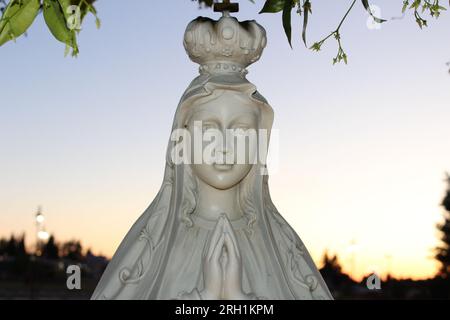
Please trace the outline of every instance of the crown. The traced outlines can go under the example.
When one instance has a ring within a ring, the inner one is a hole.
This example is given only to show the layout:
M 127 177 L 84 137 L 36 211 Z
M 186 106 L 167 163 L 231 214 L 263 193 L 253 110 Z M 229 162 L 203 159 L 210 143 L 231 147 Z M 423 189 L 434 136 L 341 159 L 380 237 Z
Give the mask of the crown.
M 213 20 L 209 18 L 199 17 L 188 24 L 184 37 L 184 46 L 188 55 L 193 62 L 200 64 L 200 74 L 208 73 L 210 74 L 225 73 L 236 73 L 244 77 L 247 73 L 246 67 L 259 60 L 267 42 L 266 33 L 265 29 L 254 20 L 240 22 L 226 13 L 218 20 Z

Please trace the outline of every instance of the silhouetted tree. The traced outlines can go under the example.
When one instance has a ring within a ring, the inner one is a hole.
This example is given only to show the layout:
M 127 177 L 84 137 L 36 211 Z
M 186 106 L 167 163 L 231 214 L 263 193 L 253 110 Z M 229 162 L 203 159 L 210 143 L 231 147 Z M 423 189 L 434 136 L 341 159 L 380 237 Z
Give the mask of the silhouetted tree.
M 446 196 L 444 199 L 442 204 L 447 211 L 448 212 L 450 212 L 450 175 L 448 174 L 447 173 L 448 188 Z
M 17 238 L 13 235 L 8 239 L 3 239 L 5 238 L 0 239 L 0 255 L 6 255 L 10 257 L 22 257 L 27 256 L 27 253 L 25 245 L 25 235 L 21 235 L 23 236 L 21 238 Z
M 11 235 L 11 236 L 6 246 L 6 250 L 5 250 L 7 255 L 11 257 L 15 257 L 17 252 L 17 249 L 16 240 L 14 236 L 15 235 Z
M 450 175 L 447 174 L 448 185 L 448 189 L 445 197 L 442 204 L 446 211 L 444 215 L 444 222 L 438 225 L 438 228 L 441 234 L 441 245 L 436 248 L 436 258 L 441 264 L 440 272 L 440 276 L 445 278 L 450 279 Z
M 67 242 L 62 245 L 62 256 L 63 258 L 78 262 L 83 262 L 84 258 L 82 251 L 82 246 L 80 242 L 81 241 L 77 241 L 73 240 Z
M 355 283 L 348 275 L 342 272 L 342 268 L 337 256 L 329 256 L 326 251 L 323 258 L 323 265 L 320 272 L 328 286 L 334 297 L 337 298 L 349 296 L 352 287 Z
M 15 244 L 15 251 L 13 269 L 14 267 L 14 272 L 19 275 L 24 273 L 27 269 L 28 267 L 29 257 L 26 251 L 25 242 L 25 234 L 23 234 L 20 238 L 16 239 Z
M 55 239 L 53 235 L 49 238 L 43 249 L 42 256 L 48 259 L 52 259 L 55 260 L 59 258 L 59 249 L 56 243 L 55 244 Z
M 323 258 L 323 266 L 320 270 L 321 273 L 324 278 L 328 282 L 334 284 L 340 280 L 338 279 L 342 276 L 341 266 L 336 255 L 330 257 L 326 251 Z
M 25 234 L 23 234 L 21 238 L 16 241 L 16 257 L 26 257 L 27 255 L 27 253 L 25 245 Z
M 1 238 L 0 241 L 0 256 L 4 255 L 6 254 L 6 250 L 8 242 L 9 241 L 3 238 Z

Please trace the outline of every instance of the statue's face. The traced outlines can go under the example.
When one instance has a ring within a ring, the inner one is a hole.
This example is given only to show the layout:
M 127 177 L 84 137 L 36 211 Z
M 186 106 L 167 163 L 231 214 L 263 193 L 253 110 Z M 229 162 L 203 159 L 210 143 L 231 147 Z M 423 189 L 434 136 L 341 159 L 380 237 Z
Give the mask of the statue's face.
M 234 91 L 224 91 L 216 98 L 196 105 L 186 124 L 191 136 L 191 167 L 195 175 L 204 182 L 213 187 L 223 190 L 233 187 L 246 177 L 252 167 L 256 163 L 257 149 L 257 133 L 260 114 L 260 110 L 257 106 L 247 95 Z M 201 149 L 201 164 L 198 155 Z M 196 150 L 198 159 L 193 158 Z M 202 137 L 200 142 L 195 137 Z M 199 148 L 197 142 L 201 144 Z

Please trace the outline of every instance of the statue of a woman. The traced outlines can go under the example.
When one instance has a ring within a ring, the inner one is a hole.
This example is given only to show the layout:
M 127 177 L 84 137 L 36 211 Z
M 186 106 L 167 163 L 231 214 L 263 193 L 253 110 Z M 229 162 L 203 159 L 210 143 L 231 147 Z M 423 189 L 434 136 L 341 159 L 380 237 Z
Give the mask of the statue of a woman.
M 273 120 L 272 108 L 245 76 L 247 66 L 258 60 L 266 44 L 265 30 L 254 21 L 239 22 L 226 14 L 217 21 L 200 17 L 188 24 L 184 40 L 186 50 L 192 60 L 200 64 L 200 74 L 190 85 L 183 95 L 176 111 L 172 132 L 184 132 L 180 134 L 172 134 L 167 151 L 166 164 L 163 184 L 155 199 L 127 234 L 105 271 L 93 295 L 92 299 L 333 299 L 327 287 L 305 247 L 295 232 L 277 211 L 270 198 L 265 158 L 256 155 L 260 150 L 267 151 L 267 144 Z M 208 146 L 203 139 L 200 144 L 200 155 L 210 154 L 212 161 L 197 161 L 195 137 L 200 131 L 202 137 L 211 130 L 227 138 L 225 143 L 216 144 L 206 153 Z M 256 143 L 245 143 L 245 161 L 237 161 L 239 153 L 232 145 L 240 135 L 252 131 L 264 132 L 257 135 Z M 229 139 L 228 130 L 238 134 Z M 180 154 L 185 161 L 177 161 Z

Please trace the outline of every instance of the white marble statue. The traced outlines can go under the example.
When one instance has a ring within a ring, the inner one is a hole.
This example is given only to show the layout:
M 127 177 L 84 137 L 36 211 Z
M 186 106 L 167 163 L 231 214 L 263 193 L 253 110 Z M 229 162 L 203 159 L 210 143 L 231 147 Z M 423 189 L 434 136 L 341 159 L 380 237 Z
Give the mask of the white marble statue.
M 212 153 L 214 161 L 197 163 L 194 159 L 195 147 L 182 150 L 184 162 L 175 161 L 181 142 L 190 139 L 171 136 L 167 150 L 165 174 L 161 189 L 149 207 L 136 222 L 123 240 L 99 282 L 91 299 L 333 299 L 302 241 L 278 212 L 270 198 L 265 160 L 255 156 L 261 148 L 267 152 L 267 145 L 261 140 L 268 140 L 273 120 L 273 109 L 246 78 L 246 67 L 258 60 L 266 44 L 266 31 L 254 21 L 239 22 L 226 13 L 218 21 L 200 17 L 190 23 L 185 33 L 184 46 L 190 58 L 200 65 L 200 74 L 189 86 L 182 97 L 175 114 L 172 132 L 181 131 L 194 135 L 198 129 L 202 134 L 211 129 L 226 135 L 225 130 L 244 132 L 253 130 L 265 133 L 257 138 L 257 144 L 246 143 L 244 150 L 247 162 L 236 162 L 237 152 L 230 144 L 236 139 L 225 139 L 226 143 L 214 146 Z M 207 147 L 201 142 L 201 152 Z

